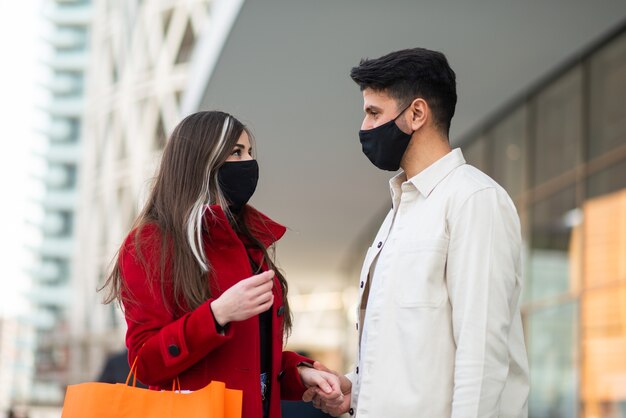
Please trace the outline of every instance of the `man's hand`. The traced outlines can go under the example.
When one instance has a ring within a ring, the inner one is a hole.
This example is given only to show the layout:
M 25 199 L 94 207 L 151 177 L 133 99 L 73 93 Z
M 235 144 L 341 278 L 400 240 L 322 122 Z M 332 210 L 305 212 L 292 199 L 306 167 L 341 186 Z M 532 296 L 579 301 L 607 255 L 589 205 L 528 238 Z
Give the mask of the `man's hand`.
M 312 402 L 315 407 L 335 417 L 337 417 L 349 411 L 351 400 L 351 381 L 346 377 L 328 369 L 319 362 L 315 362 L 313 367 L 317 370 L 332 374 L 338 378 L 339 382 L 339 388 L 342 396 L 331 396 L 323 391 L 318 387 L 310 387 L 303 395 L 303 401 L 308 402 Z

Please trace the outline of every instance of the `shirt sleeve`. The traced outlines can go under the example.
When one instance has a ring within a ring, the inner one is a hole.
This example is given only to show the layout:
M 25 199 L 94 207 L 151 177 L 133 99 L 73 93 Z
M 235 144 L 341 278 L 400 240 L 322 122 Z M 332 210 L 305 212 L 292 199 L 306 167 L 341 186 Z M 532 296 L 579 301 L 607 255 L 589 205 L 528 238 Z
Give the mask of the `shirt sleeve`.
M 353 388 L 356 385 L 357 381 L 357 376 L 355 372 L 350 372 L 345 375 L 345 376 L 351 383 Z
M 447 267 L 447 283 L 452 311 L 453 332 L 456 348 L 452 418 L 481 418 L 498 417 L 501 396 L 508 375 L 509 361 L 508 337 L 519 293 L 521 245 L 519 219 L 513 204 L 506 194 L 494 188 L 485 188 L 470 195 L 449 223 L 450 240 Z

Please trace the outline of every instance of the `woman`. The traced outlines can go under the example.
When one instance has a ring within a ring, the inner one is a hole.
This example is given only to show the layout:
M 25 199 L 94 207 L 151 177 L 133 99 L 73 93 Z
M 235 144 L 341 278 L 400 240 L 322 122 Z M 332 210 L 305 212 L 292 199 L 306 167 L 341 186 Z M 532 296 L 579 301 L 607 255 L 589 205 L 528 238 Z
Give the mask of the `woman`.
M 286 229 L 246 204 L 255 190 L 258 178 L 258 165 L 253 156 L 250 133 L 242 123 L 226 113 L 213 111 L 192 114 L 178 124 L 164 149 L 159 171 L 147 202 L 119 251 L 115 265 L 105 284 L 110 293 L 107 302 L 118 299 L 123 305 L 128 327 L 126 338 L 131 363 L 137 358 L 137 377 L 155 389 L 172 389 L 172 379 L 179 378 L 182 389 L 197 390 L 216 380 L 225 382 L 228 388 L 243 389 L 243 418 L 280 417 L 280 399 L 300 399 L 307 387 L 318 387 L 332 396 L 342 397 L 337 376 L 311 367 L 311 360 L 291 352 L 282 352 L 283 342 L 291 327 L 291 315 L 287 298 L 287 283 L 267 251 L 285 233 Z

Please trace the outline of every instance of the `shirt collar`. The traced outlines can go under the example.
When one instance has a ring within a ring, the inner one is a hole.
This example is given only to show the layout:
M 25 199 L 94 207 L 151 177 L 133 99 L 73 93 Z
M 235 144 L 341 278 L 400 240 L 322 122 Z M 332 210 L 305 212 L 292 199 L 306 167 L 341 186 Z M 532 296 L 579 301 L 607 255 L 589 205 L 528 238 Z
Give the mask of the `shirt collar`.
M 430 194 L 441 181 L 456 168 L 466 163 L 465 159 L 460 148 L 456 148 L 407 181 L 406 174 L 402 171 L 390 180 L 390 188 L 394 206 L 396 201 L 404 191 L 408 191 L 413 187 L 419 191 L 426 199 Z

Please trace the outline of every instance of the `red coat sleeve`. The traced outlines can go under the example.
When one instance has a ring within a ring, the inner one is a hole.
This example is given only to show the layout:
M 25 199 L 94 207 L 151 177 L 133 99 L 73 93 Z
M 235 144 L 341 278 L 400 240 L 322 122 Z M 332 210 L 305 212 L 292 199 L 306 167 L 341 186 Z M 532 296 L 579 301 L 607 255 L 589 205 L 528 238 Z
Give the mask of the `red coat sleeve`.
M 281 391 L 281 399 L 288 400 L 301 400 L 304 392 L 307 389 L 302 382 L 296 366 L 301 363 L 308 363 L 311 365 L 315 362 L 308 358 L 293 352 L 287 351 L 282 352 L 282 362 L 281 371 L 279 375 Z
M 124 303 L 127 325 L 126 344 L 129 350 L 129 360 L 131 364 L 137 358 L 137 378 L 148 385 L 163 386 L 171 385 L 171 380 L 200 360 L 217 347 L 232 337 L 232 328 L 228 327 L 225 334 L 221 334 L 216 330 L 214 318 L 210 306 L 212 298 L 196 309 L 177 318 L 164 306 L 159 275 L 160 234 L 156 226 L 148 225 L 141 230 L 141 254 L 149 268 L 144 268 L 136 253 L 134 231 L 130 234 L 120 252 L 119 267 L 127 289 L 125 296 L 133 300 Z

